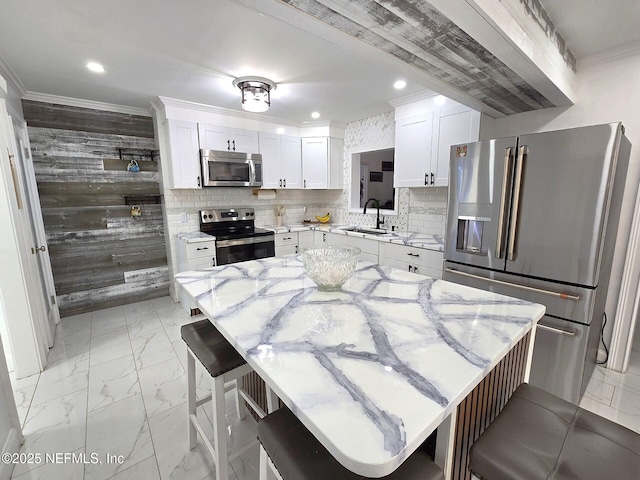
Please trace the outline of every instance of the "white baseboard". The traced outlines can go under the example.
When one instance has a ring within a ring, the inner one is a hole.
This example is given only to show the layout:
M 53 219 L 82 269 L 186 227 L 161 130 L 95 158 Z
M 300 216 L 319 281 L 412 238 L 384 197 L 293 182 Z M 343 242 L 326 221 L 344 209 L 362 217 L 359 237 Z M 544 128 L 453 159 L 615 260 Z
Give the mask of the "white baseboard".
M 3 448 L 2 453 L 17 453 L 21 450 L 20 440 L 20 436 L 15 428 L 11 428 L 4 444 Z M 0 463 L 0 480 L 10 480 L 15 465 L 12 463 Z

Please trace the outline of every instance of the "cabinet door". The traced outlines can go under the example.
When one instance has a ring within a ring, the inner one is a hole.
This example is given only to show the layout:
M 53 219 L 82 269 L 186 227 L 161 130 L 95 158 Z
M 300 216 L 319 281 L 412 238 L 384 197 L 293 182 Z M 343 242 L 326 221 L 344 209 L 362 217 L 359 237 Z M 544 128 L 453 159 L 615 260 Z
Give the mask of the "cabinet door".
M 425 186 L 430 183 L 433 130 L 433 112 L 420 115 L 396 121 L 394 187 L 410 187 Z
M 200 179 L 200 165 L 197 124 L 195 123 L 168 119 L 169 134 L 171 173 L 171 183 L 170 188 L 198 188 L 201 186 Z
M 312 247 L 314 244 L 314 231 L 302 231 L 298 233 L 298 244 L 300 249 Z
M 237 129 L 233 129 L 231 136 L 231 150 L 234 151 L 246 153 L 259 153 L 259 147 L 258 132 L 249 130 Z
M 309 189 L 324 189 L 328 188 L 328 137 L 320 138 L 302 138 L 302 159 L 303 181 L 303 187 Z
M 282 175 L 285 181 L 284 186 L 287 188 L 302 188 L 302 162 L 301 139 L 297 137 L 289 136 L 281 136 L 281 167 Z
M 200 146 L 201 149 L 219 150 L 231 150 L 231 129 L 225 127 L 206 124 L 198 124 L 198 131 Z
M 259 134 L 259 152 L 262 156 L 263 166 L 263 188 L 275 189 L 282 187 L 281 159 L 281 145 L 279 135 L 261 132 Z
M 479 127 L 480 113 L 472 110 L 453 113 L 441 112 L 439 119 L 437 154 L 436 158 L 432 162 L 432 170 L 435 176 L 434 181 L 434 186 L 448 186 L 449 179 L 450 150 L 452 145 L 477 141 L 479 137 Z

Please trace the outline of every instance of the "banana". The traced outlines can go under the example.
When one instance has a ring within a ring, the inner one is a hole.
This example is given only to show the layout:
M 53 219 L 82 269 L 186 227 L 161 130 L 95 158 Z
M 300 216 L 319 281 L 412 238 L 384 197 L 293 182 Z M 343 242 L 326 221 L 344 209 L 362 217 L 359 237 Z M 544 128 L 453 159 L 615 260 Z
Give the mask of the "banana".
M 321 223 L 328 223 L 330 220 L 330 213 L 325 214 L 327 215 L 321 216 L 316 216 L 316 219 Z

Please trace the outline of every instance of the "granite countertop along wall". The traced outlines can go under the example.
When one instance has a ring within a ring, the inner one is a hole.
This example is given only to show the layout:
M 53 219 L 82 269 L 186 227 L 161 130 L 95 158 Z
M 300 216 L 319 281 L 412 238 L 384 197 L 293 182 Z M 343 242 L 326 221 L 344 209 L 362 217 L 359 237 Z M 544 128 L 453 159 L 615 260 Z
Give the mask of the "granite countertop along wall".
M 367 228 L 354 225 L 325 225 L 315 224 L 311 225 L 297 224 L 280 226 L 264 225 L 261 228 L 272 230 L 276 233 L 298 232 L 302 231 L 315 230 L 352 236 L 414 247 L 438 251 L 444 251 L 444 239 L 440 236 L 421 233 L 409 232 L 399 232 L 395 231 L 382 234 L 370 234 L 362 232 L 347 231 L 351 228 Z

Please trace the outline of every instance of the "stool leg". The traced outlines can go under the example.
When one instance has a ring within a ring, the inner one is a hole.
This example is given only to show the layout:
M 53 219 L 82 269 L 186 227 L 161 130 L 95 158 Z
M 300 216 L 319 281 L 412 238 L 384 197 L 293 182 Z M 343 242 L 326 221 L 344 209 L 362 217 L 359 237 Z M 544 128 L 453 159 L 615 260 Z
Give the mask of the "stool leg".
M 269 386 L 265 384 L 266 389 L 267 405 L 268 413 L 272 413 L 273 412 L 279 408 L 279 400 L 277 396 Z
M 260 452 L 259 475 L 259 480 L 268 480 L 268 461 L 267 454 L 262 445 L 260 445 Z
M 213 378 L 212 393 L 213 420 L 214 436 L 214 441 L 216 476 L 216 480 L 228 480 L 228 470 L 229 470 L 227 449 L 226 432 L 225 407 L 225 400 L 224 375 Z
M 235 403 L 237 416 L 240 420 L 244 419 L 246 414 L 246 410 L 244 406 L 244 401 L 241 396 L 238 389 L 243 387 L 243 378 L 238 379 L 234 380 L 235 390 Z
M 195 360 L 188 348 L 187 350 L 187 380 L 188 384 L 187 388 L 188 400 L 188 418 L 187 416 L 188 424 L 188 443 L 189 449 L 195 448 L 197 441 L 197 431 L 191 419 L 191 415 L 196 415 L 196 390 L 195 367 Z

